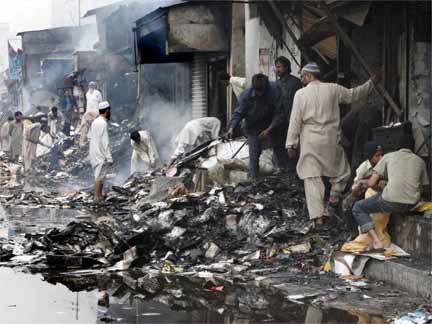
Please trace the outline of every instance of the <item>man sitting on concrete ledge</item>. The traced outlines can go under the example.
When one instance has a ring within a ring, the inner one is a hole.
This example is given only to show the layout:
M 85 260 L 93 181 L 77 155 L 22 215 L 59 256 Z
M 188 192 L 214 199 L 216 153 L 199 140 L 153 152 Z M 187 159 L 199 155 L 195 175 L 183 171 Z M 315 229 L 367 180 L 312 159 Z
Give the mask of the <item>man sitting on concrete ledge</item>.
M 352 210 L 354 218 L 359 225 L 361 233 L 368 233 L 372 239 L 372 249 L 380 249 L 385 248 L 384 244 L 380 241 L 375 230 L 370 214 L 379 212 L 400 213 L 407 212 L 413 209 L 420 200 L 422 190 L 422 186 L 427 186 L 429 182 L 425 163 L 422 159 L 412 152 L 414 145 L 414 141 L 412 137 L 408 136 L 403 136 L 399 150 L 385 155 L 374 168 L 374 173 L 368 181 L 368 186 L 374 188 L 383 177 L 389 180 L 382 193 L 356 203 Z

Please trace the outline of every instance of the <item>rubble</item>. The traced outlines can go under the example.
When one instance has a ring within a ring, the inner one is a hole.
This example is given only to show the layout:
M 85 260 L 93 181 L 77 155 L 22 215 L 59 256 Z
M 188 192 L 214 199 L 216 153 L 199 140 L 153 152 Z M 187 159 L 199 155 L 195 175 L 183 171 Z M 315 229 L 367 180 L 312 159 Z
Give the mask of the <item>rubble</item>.
M 247 182 L 234 186 L 215 188 L 209 192 L 189 193 L 173 198 L 168 197 L 169 188 L 185 181 L 185 178 L 172 178 L 141 176 L 134 176 L 121 187 L 114 187 L 108 192 L 106 201 L 101 207 L 94 203 L 90 194 L 79 192 L 69 197 L 55 198 L 47 194 L 32 195 L 24 192 L 21 200 L 38 205 L 50 205 L 107 209 L 112 215 L 112 224 L 85 222 L 72 222 L 63 230 L 49 229 L 43 234 L 28 236 L 23 244 L 26 256 L 43 252 L 47 258 L 39 262 L 49 268 L 105 268 L 116 265 L 113 269 L 124 270 L 136 264 L 158 264 L 168 251 L 172 254 L 168 260 L 188 271 L 194 271 L 194 266 L 231 261 L 220 268 L 227 272 L 238 270 L 237 266 L 249 263 L 258 268 L 287 266 L 308 272 L 318 272 L 336 246 L 345 241 L 341 225 L 335 217 L 331 221 L 332 225 L 323 229 L 311 231 L 304 206 L 303 195 L 299 181 L 292 177 L 268 177 L 256 182 Z M 11 198 L 14 204 L 20 203 Z

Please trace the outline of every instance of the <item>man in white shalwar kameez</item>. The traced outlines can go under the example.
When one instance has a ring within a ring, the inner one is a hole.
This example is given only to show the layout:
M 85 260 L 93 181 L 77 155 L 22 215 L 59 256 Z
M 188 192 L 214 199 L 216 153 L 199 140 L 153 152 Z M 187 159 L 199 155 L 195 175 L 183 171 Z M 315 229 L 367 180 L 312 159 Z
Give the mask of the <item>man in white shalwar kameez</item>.
M 103 189 L 103 182 L 113 163 L 108 133 L 108 122 L 110 119 L 110 114 L 111 108 L 109 102 L 103 102 L 99 104 L 99 117 L 92 123 L 88 137 L 90 141 L 89 154 L 89 160 L 93 169 L 95 178 L 95 201 L 101 201 L 103 197 L 102 195 Z
M 23 115 L 20 111 L 16 111 L 18 112 L 15 112 L 15 121 L 11 124 L 9 132 L 11 140 L 10 150 L 10 154 L 13 161 L 18 161 L 20 156 L 22 155 L 23 133 Z
M 86 112 L 91 111 L 98 112 L 99 108 L 99 104 L 103 101 L 102 95 L 100 91 L 96 89 L 96 83 L 92 80 L 89 84 L 89 89 L 86 94 Z
M 176 148 L 171 158 L 170 165 L 177 159 L 194 148 L 204 143 L 218 138 L 221 126 L 221 122 L 217 118 L 213 117 L 205 117 L 196 119 L 195 119 L 187 123 L 178 135 L 175 140 L 175 144 Z
M 155 144 L 153 139 L 148 131 L 135 131 L 130 134 L 131 141 L 131 145 L 133 150 L 131 160 L 131 169 L 130 174 L 133 174 L 137 172 L 144 173 L 155 169 L 161 166 L 158 151 Z
M 1 148 L 0 146 L 0 151 L 5 152 L 9 152 L 10 150 L 10 133 L 9 135 L 11 125 L 14 119 L 11 115 L 9 118 L 8 116 L 8 121 L 4 122 L 0 130 L 0 142 Z
M 325 188 L 321 177 L 329 177 L 331 185 L 330 204 L 336 204 L 345 188 L 350 176 L 350 167 L 343 148 L 340 143 L 341 139 L 340 112 L 339 104 L 350 104 L 367 97 L 375 84 L 370 80 L 358 87 L 351 89 L 332 83 L 319 82 L 320 69 L 316 63 L 309 63 L 301 71 L 301 81 L 307 86 L 297 91 L 295 95 L 290 120 L 286 146 L 290 157 L 294 155 L 294 147 L 300 144 L 300 155 L 297 167 L 298 176 L 304 181 L 306 198 L 310 219 L 315 221 L 315 225 L 322 225 L 324 213 L 324 200 Z
M 42 143 L 37 145 L 36 156 L 38 158 L 50 152 L 50 148 L 53 146 L 54 142 L 53 137 L 49 128 L 46 124 L 42 124 L 39 141 L 40 143 Z
M 230 85 L 237 99 L 238 99 L 241 93 L 246 89 L 247 83 L 247 79 L 243 77 L 239 77 L 231 76 L 228 73 L 224 72 L 226 73 L 221 73 L 219 77 L 220 81 L 224 82 L 226 86 Z

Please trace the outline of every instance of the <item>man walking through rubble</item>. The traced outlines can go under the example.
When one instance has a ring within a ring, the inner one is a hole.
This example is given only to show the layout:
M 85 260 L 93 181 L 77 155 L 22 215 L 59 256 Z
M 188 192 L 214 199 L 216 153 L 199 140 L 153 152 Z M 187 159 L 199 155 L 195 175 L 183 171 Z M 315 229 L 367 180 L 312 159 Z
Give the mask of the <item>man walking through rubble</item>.
M 352 211 L 354 218 L 359 225 L 361 233 L 368 233 L 372 240 L 372 249 L 381 249 L 385 247 L 379 238 L 375 230 L 370 214 L 386 212 L 391 213 L 403 213 L 412 210 L 420 200 L 423 189 L 428 189 L 423 187 L 429 185 L 429 180 L 425 163 L 420 157 L 413 153 L 414 145 L 414 139 L 410 136 L 406 135 L 402 139 L 399 151 L 386 154 L 378 163 L 374 168 L 374 174 L 368 179 L 368 187 L 375 188 L 381 179 L 387 179 L 388 182 L 382 193 L 377 194 L 367 199 L 357 202 L 354 206 Z
M 111 167 L 112 167 L 113 161 L 109 143 L 108 128 L 108 122 L 110 119 L 111 108 L 109 102 L 103 102 L 99 104 L 99 117 L 92 123 L 89 134 L 90 145 L 89 152 L 89 159 L 94 172 L 95 180 L 95 200 L 100 202 L 103 198 L 103 182 Z
M 259 174 L 259 159 L 266 142 L 270 141 L 270 143 L 279 162 L 285 157 L 279 156 L 280 152 L 275 148 L 275 135 L 274 131 L 281 124 L 283 116 L 282 111 L 281 91 L 278 86 L 274 83 L 269 82 L 268 77 L 262 74 L 255 74 L 252 79 L 252 86 L 245 89 L 240 95 L 237 106 L 233 114 L 227 136 L 232 137 L 234 130 L 243 119 L 245 120 L 245 131 L 248 139 L 249 149 L 249 175 L 251 179 L 256 179 Z
M 145 131 L 135 131 L 130 134 L 131 141 L 131 145 L 133 150 L 131 160 L 131 166 L 130 175 L 139 172 L 144 173 L 155 169 L 161 165 L 158 152 L 154 141 L 149 132 Z
M 291 63 L 285 56 L 281 56 L 276 59 L 275 64 L 276 71 L 278 78 L 277 83 L 281 89 L 282 97 L 282 104 L 283 116 L 282 123 L 275 131 L 275 148 L 278 152 L 277 156 L 281 156 L 282 160 L 277 162 L 278 169 L 285 171 L 289 169 L 294 171 L 295 167 L 288 159 L 285 147 L 290 117 L 295 93 L 302 88 L 301 80 L 291 74 Z
M 315 225 L 322 225 L 324 213 L 324 200 L 325 188 L 321 177 L 329 177 L 331 182 L 330 204 L 335 205 L 339 202 L 340 197 L 350 177 L 350 166 L 340 143 L 341 139 L 340 114 L 339 104 L 349 104 L 368 96 L 378 79 L 374 77 L 359 87 L 348 89 L 337 84 L 320 82 L 320 69 L 316 63 L 308 63 L 301 71 L 301 80 L 306 87 L 297 91 L 294 100 L 290 120 L 286 146 L 290 159 L 295 156 L 294 148 L 300 140 L 300 155 L 297 167 L 297 172 L 300 178 L 304 180 L 306 199 L 310 219 L 315 221 Z
M 23 125 L 22 121 L 23 119 L 23 115 L 20 111 L 16 111 L 18 112 L 15 112 L 15 122 L 12 122 L 11 125 L 9 133 L 11 137 L 11 143 L 10 152 L 12 160 L 17 162 L 22 153 L 23 131 Z

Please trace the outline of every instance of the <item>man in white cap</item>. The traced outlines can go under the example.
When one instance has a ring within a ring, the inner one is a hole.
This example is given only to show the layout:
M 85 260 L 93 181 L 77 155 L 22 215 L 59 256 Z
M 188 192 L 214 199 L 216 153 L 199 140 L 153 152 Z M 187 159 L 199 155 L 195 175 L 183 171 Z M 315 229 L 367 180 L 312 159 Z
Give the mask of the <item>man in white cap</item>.
M 89 84 L 89 89 L 87 93 L 86 94 L 86 102 L 87 100 L 86 110 L 87 112 L 91 111 L 98 112 L 99 106 L 99 105 L 102 101 L 102 95 L 100 91 L 96 89 L 96 83 L 92 80 Z
M 318 65 L 312 62 L 303 67 L 301 71 L 301 80 L 305 87 L 297 91 L 294 98 L 286 145 L 289 157 L 292 158 L 295 154 L 294 148 L 300 143 L 300 155 L 297 167 L 297 172 L 300 178 L 304 180 L 306 199 L 310 219 L 315 221 L 315 225 L 323 225 L 324 201 L 325 188 L 321 177 L 328 177 L 331 183 L 330 204 L 335 205 L 339 202 L 340 197 L 350 177 L 350 167 L 343 148 L 340 143 L 341 139 L 340 113 L 339 104 L 350 104 L 367 97 L 373 88 L 374 84 L 379 82 L 379 77 L 375 76 L 359 87 L 348 89 L 335 83 L 325 83 L 320 81 L 320 69 Z
M 105 101 L 99 104 L 99 117 L 95 119 L 91 126 L 90 131 L 88 136 L 90 141 L 89 155 L 89 159 L 95 175 L 95 200 L 100 202 L 103 198 L 102 194 L 103 190 L 103 182 L 113 163 L 111 151 L 109 143 L 108 128 L 108 122 L 110 119 L 110 114 L 111 108 L 109 103 Z

